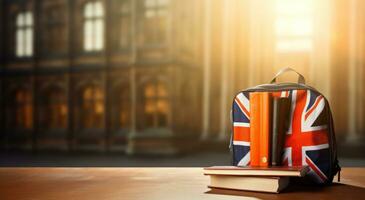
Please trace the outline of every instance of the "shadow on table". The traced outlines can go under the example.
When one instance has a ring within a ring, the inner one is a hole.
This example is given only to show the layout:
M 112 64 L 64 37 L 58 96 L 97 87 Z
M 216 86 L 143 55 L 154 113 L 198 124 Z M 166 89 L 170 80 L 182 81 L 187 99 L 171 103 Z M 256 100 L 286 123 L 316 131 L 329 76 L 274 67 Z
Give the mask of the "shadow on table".
M 213 188 L 204 193 L 209 194 L 228 195 L 249 197 L 266 200 L 267 199 L 293 199 L 298 200 L 311 198 L 312 199 L 352 199 L 350 200 L 360 199 L 365 197 L 365 188 L 357 186 L 343 184 L 341 183 L 334 183 L 329 186 L 318 186 L 298 185 L 294 185 L 290 186 L 281 193 L 277 194 L 257 192 L 241 191 L 237 190 L 219 189 Z

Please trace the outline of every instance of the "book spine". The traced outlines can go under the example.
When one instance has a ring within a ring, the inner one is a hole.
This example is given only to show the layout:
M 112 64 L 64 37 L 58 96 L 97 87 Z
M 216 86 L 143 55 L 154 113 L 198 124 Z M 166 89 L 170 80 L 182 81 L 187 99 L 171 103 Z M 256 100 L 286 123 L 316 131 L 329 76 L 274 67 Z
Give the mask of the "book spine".
M 261 126 L 260 122 L 260 118 L 261 110 L 260 112 L 261 106 L 260 107 L 261 100 L 260 93 L 256 92 L 252 92 L 254 93 L 250 93 L 250 166 L 259 166 L 259 161 L 260 141 L 259 139 L 260 135 L 260 130 Z
M 251 161 L 250 162 L 250 166 L 262 166 L 267 167 L 270 163 L 270 143 L 271 135 L 270 137 L 271 127 L 271 97 L 270 93 L 266 92 L 255 92 L 250 94 L 250 157 Z
M 270 150 L 271 128 L 271 95 L 267 92 L 265 92 L 261 94 L 261 116 L 260 114 L 261 120 L 260 143 L 260 161 L 259 165 L 265 167 L 269 166 L 270 160 L 270 153 L 269 155 Z
M 272 102 L 273 107 L 272 116 L 272 146 L 271 157 L 272 165 L 275 166 L 279 165 L 280 163 L 279 159 L 277 155 L 278 154 L 277 150 L 278 152 L 277 146 L 278 148 L 278 119 L 279 111 L 278 106 L 279 102 L 279 98 L 273 98 L 273 104 Z
M 287 131 L 289 126 L 290 106 L 290 99 L 281 97 L 279 98 L 274 98 L 273 100 L 272 129 L 272 141 L 271 156 L 272 162 L 270 163 L 274 166 L 277 166 L 281 164 L 281 161 L 284 143 L 285 137 Z

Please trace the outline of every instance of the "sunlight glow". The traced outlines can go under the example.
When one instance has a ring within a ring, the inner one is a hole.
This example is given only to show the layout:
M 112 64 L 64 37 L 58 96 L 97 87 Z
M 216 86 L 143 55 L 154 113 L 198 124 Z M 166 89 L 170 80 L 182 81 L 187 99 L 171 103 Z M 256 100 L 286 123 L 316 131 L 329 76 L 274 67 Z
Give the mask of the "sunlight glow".
M 312 50 L 312 44 L 313 26 L 312 17 L 313 9 L 312 0 L 276 0 L 276 21 L 275 25 L 276 39 L 276 47 L 277 51 L 282 52 L 306 52 Z

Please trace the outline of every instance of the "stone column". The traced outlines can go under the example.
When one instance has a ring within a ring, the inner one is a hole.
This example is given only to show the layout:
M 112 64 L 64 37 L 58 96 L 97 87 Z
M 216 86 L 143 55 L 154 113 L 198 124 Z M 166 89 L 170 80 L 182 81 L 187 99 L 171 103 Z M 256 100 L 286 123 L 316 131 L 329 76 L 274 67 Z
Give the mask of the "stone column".
M 202 133 L 201 138 L 205 140 L 208 136 L 209 132 L 210 106 L 210 80 L 211 58 L 211 5 L 212 1 L 210 0 L 205 0 L 204 3 L 204 25 L 203 32 L 204 30 L 203 39 L 204 43 L 203 52 L 203 98 L 202 107 L 203 111 L 202 120 L 203 124 L 202 125 Z

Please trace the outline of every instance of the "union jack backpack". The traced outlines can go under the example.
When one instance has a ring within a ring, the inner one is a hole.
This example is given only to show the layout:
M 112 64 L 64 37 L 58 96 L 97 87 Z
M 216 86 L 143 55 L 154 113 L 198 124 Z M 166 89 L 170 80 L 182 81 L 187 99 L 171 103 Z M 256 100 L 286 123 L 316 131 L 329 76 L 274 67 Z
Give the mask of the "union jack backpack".
M 250 102 L 249 100 L 251 92 L 269 92 L 272 96 L 283 97 L 288 97 L 291 102 L 289 117 L 289 127 L 286 133 L 282 155 L 282 166 L 309 166 L 310 169 L 305 178 L 312 183 L 327 184 L 332 183 L 334 175 L 341 170 L 338 162 L 337 155 L 335 134 L 332 116 L 328 101 L 322 94 L 315 89 L 305 84 L 305 80 L 303 76 L 291 68 L 284 68 L 275 75 L 270 84 L 266 84 L 255 86 L 239 92 L 233 100 L 231 113 L 232 121 L 232 128 L 231 143 L 230 147 L 233 159 L 233 166 L 246 166 L 250 165 Z M 282 74 L 289 71 L 295 72 L 298 76 L 298 83 L 276 83 L 276 78 Z

